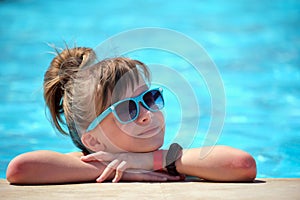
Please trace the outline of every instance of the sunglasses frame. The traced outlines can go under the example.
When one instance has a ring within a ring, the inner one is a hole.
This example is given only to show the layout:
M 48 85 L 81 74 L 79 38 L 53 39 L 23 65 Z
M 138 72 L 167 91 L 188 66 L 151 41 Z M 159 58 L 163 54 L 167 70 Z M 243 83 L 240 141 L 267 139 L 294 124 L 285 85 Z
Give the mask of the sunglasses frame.
M 113 104 L 105 110 L 91 123 L 87 129 L 87 131 L 89 131 L 93 129 L 106 117 L 111 113 L 115 114 L 114 115 L 120 123 L 125 124 L 135 121 L 138 117 L 140 112 L 139 103 L 141 102 L 143 106 L 144 107 L 148 110 L 152 112 L 156 112 L 164 108 L 164 99 L 162 94 L 163 90 L 162 88 L 156 88 L 154 89 L 146 90 L 146 91 L 139 95 L 135 97 L 127 98 L 119 101 Z M 120 104 L 126 101 L 128 101 L 131 100 L 136 104 L 137 112 L 136 116 L 130 120 L 125 122 L 121 120 L 116 112 L 115 108 Z M 145 103 L 143 98 L 146 93 L 150 92 L 152 91 L 156 91 L 160 92 L 162 99 L 163 105 L 161 108 L 157 109 L 152 109 Z

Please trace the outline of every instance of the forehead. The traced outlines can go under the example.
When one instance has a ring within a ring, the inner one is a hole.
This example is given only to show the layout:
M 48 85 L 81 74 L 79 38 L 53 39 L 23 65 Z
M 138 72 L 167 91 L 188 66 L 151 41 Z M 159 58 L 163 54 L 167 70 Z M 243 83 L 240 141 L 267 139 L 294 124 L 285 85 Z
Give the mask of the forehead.
M 144 84 L 142 85 L 137 86 L 132 89 L 129 88 L 124 94 L 124 98 L 134 97 L 139 95 L 145 91 L 149 89 L 148 85 Z
M 134 81 L 119 82 L 114 89 L 111 96 L 112 103 L 114 103 L 122 99 L 126 98 L 133 97 L 137 96 L 143 92 L 149 89 L 149 83 L 141 76 L 138 77 L 140 78 L 134 79 Z

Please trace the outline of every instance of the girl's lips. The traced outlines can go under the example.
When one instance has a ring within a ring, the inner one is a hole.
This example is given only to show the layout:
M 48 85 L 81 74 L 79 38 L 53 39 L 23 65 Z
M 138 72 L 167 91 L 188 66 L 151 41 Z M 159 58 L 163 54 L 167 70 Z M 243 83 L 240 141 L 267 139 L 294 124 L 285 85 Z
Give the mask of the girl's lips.
M 145 130 L 137 135 L 139 137 L 150 137 L 156 135 L 158 132 L 159 134 L 160 128 L 161 127 L 159 127 L 155 126 L 157 127 L 152 127 Z

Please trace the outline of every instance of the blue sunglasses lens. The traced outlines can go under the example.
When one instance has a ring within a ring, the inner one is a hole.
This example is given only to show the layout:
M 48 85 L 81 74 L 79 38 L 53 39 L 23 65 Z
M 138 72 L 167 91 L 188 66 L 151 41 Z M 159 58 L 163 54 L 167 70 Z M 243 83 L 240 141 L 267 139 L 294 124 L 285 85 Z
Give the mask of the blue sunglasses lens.
M 164 103 L 162 95 L 160 91 L 158 90 L 152 90 L 148 92 L 143 96 L 143 102 L 145 107 L 149 110 L 153 111 L 157 111 L 163 108 L 164 107 Z
M 130 121 L 136 117 L 137 113 L 137 108 L 136 103 L 132 100 L 127 100 L 117 105 L 115 108 L 116 113 L 120 121 L 124 123 Z
M 139 108 L 138 103 L 131 99 L 126 101 L 122 102 L 115 107 L 115 111 L 117 115 L 119 120 L 123 123 L 127 123 L 132 121 L 136 119 L 139 112 Z M 142 99 L 142 105 L 147 109 L 153 112 L 160 110 L 164 107 L 164 102 L 162 94 L 159 89 L 154 89 L 156 90 L 151 90 L 143 94 Z

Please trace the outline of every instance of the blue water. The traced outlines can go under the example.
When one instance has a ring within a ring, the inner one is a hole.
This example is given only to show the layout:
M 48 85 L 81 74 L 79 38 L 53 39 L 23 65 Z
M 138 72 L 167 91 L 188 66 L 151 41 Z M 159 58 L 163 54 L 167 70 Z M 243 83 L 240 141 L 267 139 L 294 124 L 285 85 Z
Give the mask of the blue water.
M 300 47 L 300 2 L 296 0 L 279 0 L 265 1 L 243 0 L 223 1 L 219 0 L 187 1 L 139 1 L 129 0 L 116 3 L 104 1 L 57 1 L 21 0 L 17 1 L 0 1 L 0 46 L 2 51 L 0 55 L 0 154 L 0 177 L 5 178 L 5 171 L 9 161 L 18 154 L 33 150 L 46 149 L 62 152 L 76 151 L 76 149 L 67 137 L 61 136 L 54 130 L 45 116 L 45 107 L 42 96 L 43 75 L 53 57 L 49 52 L 53 50 L 46 43 L 52 43 L 59 47 L 64 47 L 65 43 L 71 45 L 94 47 L 107 38 L 122 31 L 144 27 L 163 27 L 181 32 L 201 44 L 212 58 L 219 70 L 223 80 L 226 93 L 226 116 L 223 131 L 217 143 L 240 148 L 250 153 L 255 157 L 258 167 L 258 177 L 300 177 Z M 153 58 L 156 63 L 167 59 L 163 53 Z M 209 114 L 204 106 L 202 119 L 209 118 Z M 179 67 L 180 60 L 175 64 L 173 59 L 174 68 Z M 199 146 L 200 141 L 195 141 L 192 146 Z M 202 103 L 210 102 L 204 99 Z M 142 53 L 139 59 L 143 60 Z

